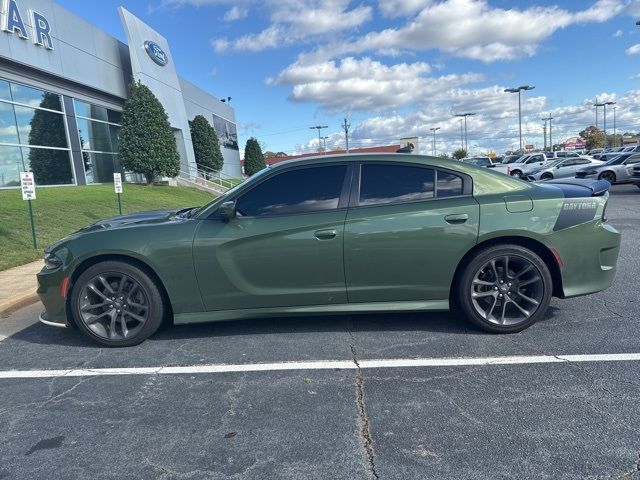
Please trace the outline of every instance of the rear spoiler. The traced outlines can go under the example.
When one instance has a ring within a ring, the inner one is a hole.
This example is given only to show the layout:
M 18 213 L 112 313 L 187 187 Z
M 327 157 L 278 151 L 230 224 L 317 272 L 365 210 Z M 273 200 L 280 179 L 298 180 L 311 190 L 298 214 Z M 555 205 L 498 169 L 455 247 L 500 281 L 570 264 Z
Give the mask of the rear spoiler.
M 604 180 L 580 179 L 575 178 L 573 179 L 561 179 L 545 181 L 544 184 L 550 184 L 559 187 L 564 193 L 566 198 L 576 198 L 588 196 L 592 197 L 605 195 L 608 191 L 611 185 L 608 181 Z

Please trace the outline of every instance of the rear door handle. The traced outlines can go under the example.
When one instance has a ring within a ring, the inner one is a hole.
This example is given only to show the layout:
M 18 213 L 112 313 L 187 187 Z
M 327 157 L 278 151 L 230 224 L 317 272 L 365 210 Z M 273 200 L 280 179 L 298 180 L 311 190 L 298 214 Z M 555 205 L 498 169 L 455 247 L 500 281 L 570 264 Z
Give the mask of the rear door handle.
M 324 230 L 319 230 L 315 232 L 315 237 L 319 240 L 329 240 L 335 238 L 337 235 L 337 230 L 333 229 L 328 229 Z
M 460 224 L 465 223 L 468 219 L 468 214 L 464 213 L 465 214 L 454 214 L 446 215 L 444 218 L 447 223 L 452 224 Z

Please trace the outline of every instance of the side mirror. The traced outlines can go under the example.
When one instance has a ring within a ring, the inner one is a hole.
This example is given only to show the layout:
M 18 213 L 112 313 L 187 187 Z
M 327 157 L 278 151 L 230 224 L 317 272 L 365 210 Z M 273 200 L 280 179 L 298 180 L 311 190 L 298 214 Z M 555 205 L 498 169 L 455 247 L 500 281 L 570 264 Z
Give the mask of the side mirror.
M 221 204 L 216 212 L 226 221 L 228 221 L 236 217 L 236 201 L 228 201 Z

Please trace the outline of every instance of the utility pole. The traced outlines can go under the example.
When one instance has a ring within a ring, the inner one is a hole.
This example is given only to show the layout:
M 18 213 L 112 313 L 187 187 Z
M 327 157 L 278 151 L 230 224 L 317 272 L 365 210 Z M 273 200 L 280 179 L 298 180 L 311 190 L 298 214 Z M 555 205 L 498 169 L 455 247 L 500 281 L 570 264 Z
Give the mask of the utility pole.
M 346 117 L 344 117 L 344 120 L 342 125 L 341 126 L 344 131 L 345 135 L 346 148 L 346 152 L 349 153 L 349 129 L 351 125 L 348 122 Z
M 436 131 L 440 129 L 442 127 L 433 127 L 429 129 L 433 132 L 432 155 L 433 156 L 437 155 L 436 154 Z
M 469 112 L 467 113 L 457 114 L 453 115 L 456 117 L 460 117 L 464 118 L 464 150 L 468 152 L 468 145 L 467 124 L 467 117 L 470 116 L 474 116 L 475 114 L 476 113 Z
M 544 150 L 546 153 L 547 149 L 547 137 L 546 133 L 547 127 L 547 123 L 548 119 L 547 118 L 543 118 L 540 120 L 544 121 L 543 129 L 544 141 Z
M 464 145 L 463 128 L 463 120 L 464 119 L 460 118 L 460 122 L 461 140 L 461 150 L 464 150 Z
M 521 92 L 531 90 L 536 87 L 528 85 L 524 85 L 514 88 L 508 88 L 504 90 L 504 92 L 511 93 L 518 93 L 518 102 L 519 124 L 519 143 L 520 153 L 524 152 L 523 151 L 522 138 L 522 126 L 521 103 Z
M 604 141 L 604 147 L 606 150 L 607 146 L 607 141 L 606 120 L 606 107 L 609 105 L 614 105 L 617 103 L 612 101 L 606 101 L 608 102 L 597 103 L 593 106 L 598 107 L 603 107 L 603 119 Z
M 314 126 L 308 128 L 310 129 L 317 129 L 318 133 L 318 141 L 319 141 L 318 145 L 318 149 L 321 150 L 322 147 L 320 146 L 322 145 L 321 140 L 321 130 L 329 127 L 327 126 L 318 125 Z
M 617 145 L 616 126 L 616 111 L 617 107 L 615 105 L 613 108 L 613 113 L 614 121 L 613 119 L 614 139 L 614 145 L 612 146 L 616 147 L 619 145 Z
M 552 139 L 552 123 L 551 121 L 555 118 L 550 115 L 545 119 L 549 122 L 549 147 L 551 152 L 553 152 L 554 151 Z
M 596 113 L 595 124 L 596 130 L 598 127 L 598 107 L 602 105 L 600 103 L 599 105 L 598 99 L 599 98 L 595 97 L 595 103 L 592 105 L 595 107 Z

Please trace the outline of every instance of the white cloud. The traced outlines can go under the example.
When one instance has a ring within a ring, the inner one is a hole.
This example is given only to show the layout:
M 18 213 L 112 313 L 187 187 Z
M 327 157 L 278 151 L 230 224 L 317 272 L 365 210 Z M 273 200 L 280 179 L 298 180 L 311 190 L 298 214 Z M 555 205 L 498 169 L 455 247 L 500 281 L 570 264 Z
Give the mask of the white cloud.
M 227 22 L 231 22 L 239 20 L 247 17 L 249 11 L 247 7 L 242 6 L 238 5 L 235 5 L 226 12 L 223 17 L 223 20 Z
M 618 30 L 612 35 L 612 37 L 616 38 L 620 37 L 624 35 L 624 32 L 622 30 Z
M 434 49 L 457 56 L 489 62 L 500 60 L 511 60 L 535 53 L 540 43 L 557 31 L 573 24 L 605 21 L 620 13 L 625 8 L 621 0 L 599 0 L 585 10 L 573 12 L 554 6 L 541 7 L 533 6 L 525 9 L 492 7 L 486 0 L 411 1 L 412 7 L 402 10 L 403 3 L 391 0 L 381 3 L 382 12 L 388 12 L 395 10 L 409 12 L 419 7 L 423 7 L 402 26 L 369 33 L 358 39 L 336 45 L 330 45 L 318 51 L 326 57 L 370 51 L 425 51 Z
M 405 105 L 421 103 L 436 97 L 440 97 L 455 87 L 483 80 L 482 76 L 474 73 L 456 74 L 434 77 L 430 77 L 431 67 L 425 62 L 401 63 L 389 66 L 366 57 L 361 59 L 349 57 L 337 62 L 332 60 L 316 63 L 294 63 L 281 72 L 276 77 L 268 79 L 267 83 L 273 85 L 289 85 L 293 87 L 290 99 L 297 102 L 309 102 L 318 103 L 326 111 L 378 111 L 400 108 Z
M 372 8 L 368 6 L 360 6 L 350 9 L 350 0 L 321 0 L 320 2 L 311 0 L 268 0 L 264 6 L 270 11 L 271 25 L 259 33 L 245 35 L 233 40 L 223 39 L 212 39 L 212 44 L 218 53 L 226 50 L 243 51 L 259 51 L 289 44 L 311 38 L 327 35 L 346 30 L 351 30 L 370 20 L 372 16 Z
M 640 53 L 640 44 L 636 44 L 626 49 L 626 54 L 629 55 L 636 55 Z

